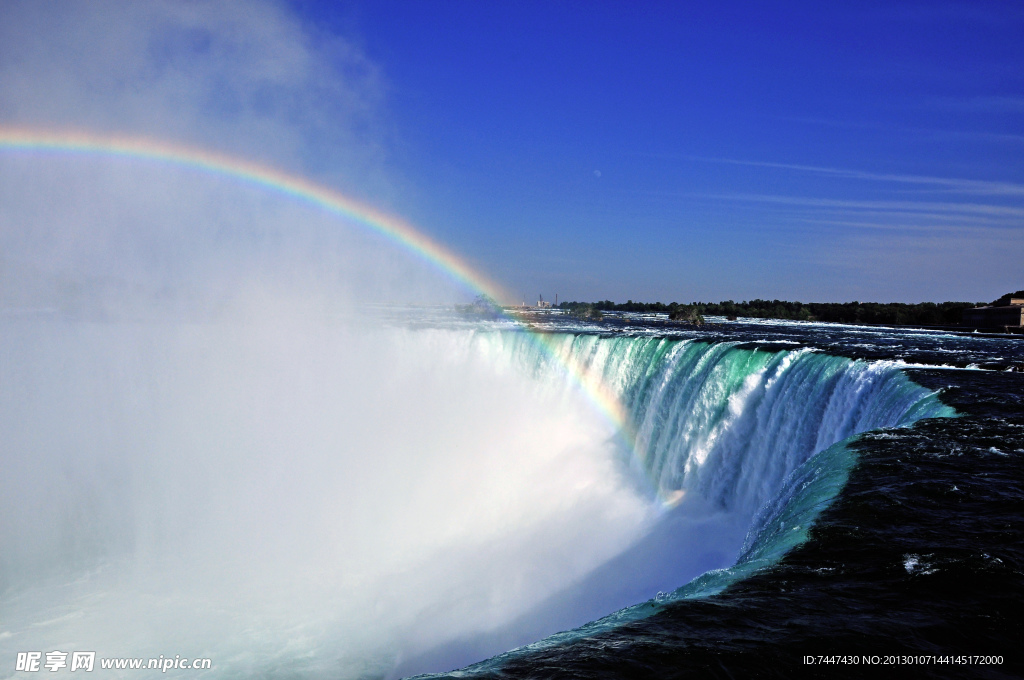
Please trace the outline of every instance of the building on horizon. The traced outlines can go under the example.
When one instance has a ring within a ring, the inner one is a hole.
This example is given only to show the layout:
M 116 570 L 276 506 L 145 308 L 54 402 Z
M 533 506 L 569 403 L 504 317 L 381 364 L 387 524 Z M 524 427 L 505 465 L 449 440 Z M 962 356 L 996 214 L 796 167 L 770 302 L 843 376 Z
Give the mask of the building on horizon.
M 1002 328 L 1007 330 L 1012 329 L 1020 330 L 1024 325 L 1024 298 L 1010 298 L 1008 304 L 997 306 L 987 306 L 965 309 L 962 316 L 961 325 L 978 329 L 987 329 Z

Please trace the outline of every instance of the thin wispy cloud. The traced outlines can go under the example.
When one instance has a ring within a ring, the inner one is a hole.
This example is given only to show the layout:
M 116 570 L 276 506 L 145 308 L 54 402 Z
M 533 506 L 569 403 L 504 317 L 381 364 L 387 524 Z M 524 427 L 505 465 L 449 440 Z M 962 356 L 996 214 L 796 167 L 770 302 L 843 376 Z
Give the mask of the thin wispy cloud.
M 1024 184 L 1008 182 L 939 177 L 909 174 L 881 173 L 842 168 L 775 162 L 695 156 L 686 156 L 689 160 L 712 163 L 787 170 L 869 181 L 890 182 L 938 187 L 953 192 L 982 195 L 1024 196 Z
M 949 202 L 895 200 L 861 200 L 767 194 L 646 191 L 644 195 L 653 198 L 674 198 L 737 205 L 745 204 L 790 211 L 798 214 L 815 213 L 868 215 L 873 214 L 890 216 L 904 220 L 932 219 L 941 221 L 964 220 L 1009 228 L 1024 228 L 1024 207 L 968 202 L 959 203 Z
M 983 141 L 1001 143 L 1024 143 L 1024 135 L 988 130 L 966 129 L 957 130 L 937 128 L 926 128 L 869 120 L 847 120 L 805 116 L 774 116 L 773 118 L 782 121 L 851 130 L 876 131 L 886 133 L 896 133 L 930 139 Z M 945 102 L 963 102 L 964 100 L 934 100 Z M 978 107 L 976 111 L 992 112 Z M 930 107 L 943 107 L 933 102 Z
M 894 228 L 906 227 L 911 228 L 924 225 L 936 225 L 971 230 L 990 229 L 1005 231 L 1019 227 L 1020 223 L 1018 219 L 986 216 L 929 212 L 911 213 L 896 211 L 872 210 L 862 210 L 852 211 L 845 209 L 809 209 L 797 208 L 792 210 L 784 208 L 785 214 L 798 218 L 805 218 L 811 216 L 816 219 L 832 221 L 839 219 L 847 219 L 852 224 L 856 221 L 873 220 L 890 224 Z
M 834 219 L 810 218 L 796 218 L 802 223 L 820 226 L 887 231 L 913 232 L 933 234 L 942 233 L 957 235 L 969 235 L 975 237 L 988 237 L 997 238 L 1006 236 L 1005 230 L 989 225 L 982 225 L 971 223 L 949 224 L 943 224 L 932 222 L 917 224 L 912 224 L 901 221 L 865 221 Z
M 877 200 L 856 200 L 786 196 L 759 194 L 737 194 L 726 194 L 706 195 L 707 198 L 726 200 L 784 204 L 788 205 L 858 210 L 862 209 L 912 213 L 921 211 L 950 212 L 963 214 L 1012 217 L 1024 220 L 1024 208 L 1000 205 L 972 203 L 895 201 Z

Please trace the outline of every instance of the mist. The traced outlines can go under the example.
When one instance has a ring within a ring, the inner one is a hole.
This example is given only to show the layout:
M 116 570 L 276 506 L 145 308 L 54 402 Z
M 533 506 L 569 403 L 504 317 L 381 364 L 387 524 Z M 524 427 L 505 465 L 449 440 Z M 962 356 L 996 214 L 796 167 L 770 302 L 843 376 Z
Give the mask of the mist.
M 293 195 L 211 167 L 114 153 L 5 146 L 0 157 L 0 659 L 28 651 L 95 651 L 99 658 L 210 658 L 212 677 L 392 677 L 459 667 L 672 591 L 706 571 L 734 565 L 760 512 L 810 457 L 861 430 L 897 425 L 926 397 L 891 367 L 876 370 L 846 359 L 650 337 L 553 334 L 541 341 L 510 322 L 459 319 L 442 311 L 479 293 L 395 240 Z M 325 32 L 299 19 L 283 2 L 257 1 L 244 4 L 96 2 L 5 2 L 0 10 L 0 126 L 143 138 L 217 152 L 317 183 L 387 212 L 415 193 L 389 163 L 389 150 L 401 147 L 388 116 L 388 79 L 354 40 Z M 564 360 L 600 376 L 634 410 L 637 449 L 571 376 Z
M 6 659 L 23 650 L 95 650 L 100 657 L 211 657 L 215 676 L 385 675 L 419 654 L 462 637 L 500 629 L 636 542 L 657 512 L 622 472 L 613 428 L 565 377 L 525 374 L 470 331 L 407 327 L 405 305 L 451 304 L 474 294 L 379 235 L 291 198 L 219 174 L 144 160 L 53 152 L 0 153 L 0 650 Z M 386 208 L 402 183 L 387 172 L 386 82 L 356 46 L 302 24 L 276 3 L 250 3 L 243 14 L 225 6 L 167 2 L 63 4 L 5 2 L 0 23 L 0 124 L 146 136 L 215 149 L 301 174 Z
M 3 306 L 0 318 L 0 425 L 4 470 L 0 487 L 0 584 L 4 612 L 0 646 L 4 654 L 30 649 L 96 650 L 101 656 L 212 658 L 216 675 L 331 674 L 340 678 L 387 674 L 411 657 L 465 636 L 502 628 L 634 543 L 657 512 L 622 472 L 614 431 L 562 371 L 533 376 L 472 331 L 416 325 L 421 305 L 467 294 L 437 270 L 371 232 L 289 198 L 196 170 L 114 158 L 27 156 L 4 157 Z
M 663 523 L 661 506 L 625 463 L 629 454 L 615 428 L 550 356 L 540 368 L 520 363 L 520 349 L 533 347 L 528 335 L 507 325 L 431 323 L 428 305 L 467 295 L 444 274 L 375 234 L 304 203 L 221 176 L 137 159 L 27 155 L 3 157 L 3 259 L 0 323 L 0 432 L 4 473 L 0 478 L 0 654 L 28 650 L 96 650 L 99 656 L 211 658 L 214 676 L 389 676 L 454 668 L 609 613 L 735 559 L 746 524 L 715 510 Z
M 495 367 L 465 333 L 392 331 L 316 321 L 279 310 L 264 320 L 192 323 L 4 319 L 2 436 L 5 443 L 3 497 L 4 646 L 98 648 L 103 654 L 211 656 L 221 671 L 266 671 L 276 660 L 300 671 L 307 655 L 344 675 L 358 675 L 347 656 L 386 668 L 401 655 L 455 636 L 499 626 L 610 557 L 634 539 L 650 510 L 615 474 L 606 425 L 566 389 L 552 389 Z
M 216 676 L 295 675 L 350 677 L 388 674 L 408 659 L 462 637 L 502 628 L 613 557 L 641 536 L 657 511 L 622 472 L 614 429 L 563 374 L 530 375 L 471 331 L 413 326 L 419 306 L 467 295 L 442 273 L 376 234 L 289 198 L 193 169 L 114 158 L 15 155 L 3 158 L 3 260 L 0 326 L 0 426 L 4 471 L 0 485 L 0 588 L 3 610 L 0 648 L 7 657 L 25 649 L 96 650 L 100 656 L 212 658 Z

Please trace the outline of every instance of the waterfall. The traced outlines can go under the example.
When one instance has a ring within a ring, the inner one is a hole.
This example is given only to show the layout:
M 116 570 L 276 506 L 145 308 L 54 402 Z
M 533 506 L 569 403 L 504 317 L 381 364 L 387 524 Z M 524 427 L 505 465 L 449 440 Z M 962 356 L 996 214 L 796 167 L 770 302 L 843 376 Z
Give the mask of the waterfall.
M 932 393 L 908 380 L 896 365 L 855 361 L 807 349 L 767 351 L 725 343 L 564 333 L 537 339 L 523 332 L 322 323 L 281 313 L 265 319 L 201 323 L 8 319 L 1 321 L 0 426 L 5 474 L 0 481 L 0 653 L 73 643 L 107 656 L 186 655 L 214 658 L 214 674 L 387 675 L 465 664 L 620 610 L 595 626 L 644 615 L 664 599 L 712 592 L 797 543 L 817 512 L 839 491 L 851 460 L 843 444 L 855 433 L 953 414 Z M 626 408 L 629 433 L 616 432 L 583 395 L 573 371 L 601 380 Z
M 739 347 L 729 343 L 709 343 L 648 337 L 612 337 L 567 334 L 551 336 L 557 357 L 567 358 L 612 387 L 630 414 L 636 433 L 634 464 L 663 496 L 677 492 L 696 493 L 726 509 L 755 512 L 779 491 L 786 477 L 813 455 L 855 434 L 879 428 L 907 426 L 922 418 L 953 415 L 953 410 L 939 402 L 935 394 L 911 382 L 894 363 L 856 361 L 805 348 L 787 351 L 768 351 Z M 521 334 L 482 335 L 478 341 L 493 355 L 507 354 L 507 360 L 538 376 L 563 370 Z

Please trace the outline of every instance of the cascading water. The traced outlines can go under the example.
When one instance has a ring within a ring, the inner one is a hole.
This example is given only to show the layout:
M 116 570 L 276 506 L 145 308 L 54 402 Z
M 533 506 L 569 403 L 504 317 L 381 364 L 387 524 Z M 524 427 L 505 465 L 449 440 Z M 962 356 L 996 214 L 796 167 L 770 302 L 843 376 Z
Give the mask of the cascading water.
M 890 364 L 853 361 L 806 350 L 772 351 L 658 338 L 557 334 L 540 343 L 523 332 L 359 327 L 276 313 L 271 320 L 168 324 L 13 318 L 2 320 L 0 435 L 3 443 L 0 652 L 49 648 L 96 649 L 100 656 L 176 654 L 212 657 L 215 675 L 390 675 L 452 668 L 574 626 L 682 586 L 705 571 L 726 568 L 675 592 L 680 598 L 713 590 L 758 562 L 791 545 L 842 483 L 843 439 L 865 430 L 903 425 L 952 412 Z M 636 446 L 628 446 L 590 407 L 566 373 L 565 362 L 600 378 L 619 395 L 632 419 Z M 645 614 L 641 603 L 598 626 Z
M 636 466 L 651 482 L 657 493 L 672 500 L 691 490 L 725 508 L 754 512 L 779 490 L 786 477 L 813 454 L 855 434 L 877 428 L 906 426 L 922 418 L 953 415 L 953 411 L 932 394 L 909 380 L 892 364 L 855 361 L 807 349 L 780 352 L 738 348 L 731 343 L 707 343 L 647 337 L 602 338 L 597 335 L 553 335 L 556 355 L 600 376 L 601 381 L 614 387 L 630 413 L 636 432 Z M 503 351 L 537 374 L 542 357 L 519 335 L 500 335 Z
M 767 566 L 805 539 L 809 526 L 841 489 L 855 458 L 843 444 L 855 434 L 881 428 L 908 426 L 923 418 L 956 416 L 934 393 L 908 380 L 895 363 L 856 361 L 808 349 L 769 351 L 736 347 L 735 343 L 709 343 L 651 337 L 605 337 L 582 334 L 552 334 L 545 343 L 555 356 L 611 385 L 628 408 L 636 433 L 635 447 L 618 450 L 641 491 L 660 512 L 641 538 L 618 556 L 515 622 L 521 637 L 485 635 L 448 647 L 428 660 L 439 667 L 535 639 L 556 628 L 568 629 L 522 650 L 560 643 L 649 615 L 669 600 L 710 595 L 757 569 Z M 479 340 L 489 355 L 543 380 L 559 367 L 523 333 L 482 334 Z M 504 655 L 481 665 L 484 670 L 503 661 Z

